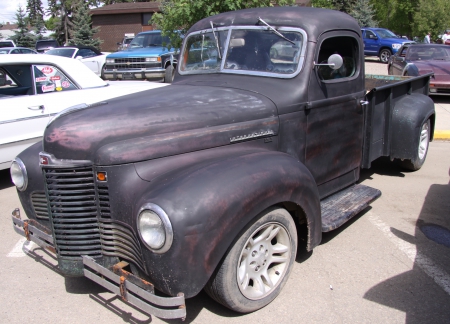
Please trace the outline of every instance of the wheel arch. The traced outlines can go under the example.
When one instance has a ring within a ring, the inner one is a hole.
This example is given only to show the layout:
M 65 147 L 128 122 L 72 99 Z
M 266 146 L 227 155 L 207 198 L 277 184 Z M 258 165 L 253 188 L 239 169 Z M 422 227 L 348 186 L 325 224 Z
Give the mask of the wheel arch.
M 412 159 L 418 146 L 419 137 L 417 136 L 419 129 L 426 120 L 430 119 L 431 132 L 430 133 L 430 141 L 433 140 L 433 136 L 435 125 L 435 114 L 434 103 L 430 97 L 422 94 L 413 93 L 401 99 L 396 103 L 392 113 L 391 136 L 391 142 L 390 155 L 391 159 Z M 410 108 L 414 106 L 414 110 Z

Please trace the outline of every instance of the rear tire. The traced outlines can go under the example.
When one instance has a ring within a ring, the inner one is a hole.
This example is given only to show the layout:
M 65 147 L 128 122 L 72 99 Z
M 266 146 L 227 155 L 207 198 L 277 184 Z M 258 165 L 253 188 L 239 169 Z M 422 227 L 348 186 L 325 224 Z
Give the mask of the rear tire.
M 430 121 L 429 119 L 423 123 L 420 129 L 419 135 L 419 142 L 417 150 L 415 151 L 415 155 L 413 159 L 409 160 L 404 160 L 399 162 L 402 167 L 412 171 L 416 171 L 420 169 L 423 165 L 425 161 L 427 155 L 430 139 Z
M 287 281 L 295 259 L 297 247 L 297 233 L 294 221 L 291 216 L 286 210 L 279 208 L 272 208 L 261 214 L 258 219 L 247 227 L 226 255 L 222 263 L 206 285 L 205 290 L 212 299 L 237 312 L 246 313 L 257 310 L 267 305 L 276 298 Z
M 172 83 L 173 79 L 174 79 L 174 75 L 175 71 L 173 66 L 172 65 L 168 65 L 165 71 L 165 74 L 164 83 Z
M 382 49 L 379 55 L 380 61 L 383 63 L 387 64 L 392 53 L 389 49 Z

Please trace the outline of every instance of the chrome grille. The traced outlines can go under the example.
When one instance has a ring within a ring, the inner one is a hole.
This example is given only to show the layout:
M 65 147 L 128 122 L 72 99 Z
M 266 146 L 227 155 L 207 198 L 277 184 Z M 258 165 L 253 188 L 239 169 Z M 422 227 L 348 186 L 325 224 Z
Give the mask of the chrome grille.
M 145 271 L 145 267 L 139 242 L 131 227 L 111 219 L 111 209 L 109 195 L 109 190 L 107 182 L 95 182 L 94 171 L 92 167 L 69 169 L 54 169 L 48 168 L 44 169 L 54 234 L 56 244 L 59 255 L 68 259 L 78 259 L 83 255 L 88 255 L 94 257 L 104 255 L 122 258 L 133 263 Z
M 103 252 L 104 255 L 121 257 L 132 262 L 145 271 L 145 267 L 141 255 L 142 255 L 140 246 L 133 232 L 120 223 L 109 220 L 102 219 L 99 224 L 100 228 L 101 240 Z
M 44 191 L 36 191 L 31 194 L 31 200 L 33 208 L 35 212 L 36 217 L 39 219 L 47 220 L 49 219 L 47 205 L 47 199 Z
M 116 63 L 126 63 L 124 64 L 131 63 L 136 63 L 145 62 L 145 58 L 117 58 L 113 61 Z
M 101 256 L 101 245 L 97 219 L 97 209 L 93 171 L 90 167 L 73 169 L 44 169 L 44 171 L 49 199 L 49 206 L 56 245 L 59 253 L 62 257 L 73 258 L 78 258 L 82 255 Z
M 162 64 L 157 62 L 153 63 L 139 63 L 125 64 L 127 63 L 117 64 L 117 63 L 112 66 L 113 67 L 107 66 L 107 69 L 113 68 L 119 70 L 123 69 L 127 70 L 138 69 L 138 70 L 142 69 L 157 68 L 161 68 L 162 66 Z

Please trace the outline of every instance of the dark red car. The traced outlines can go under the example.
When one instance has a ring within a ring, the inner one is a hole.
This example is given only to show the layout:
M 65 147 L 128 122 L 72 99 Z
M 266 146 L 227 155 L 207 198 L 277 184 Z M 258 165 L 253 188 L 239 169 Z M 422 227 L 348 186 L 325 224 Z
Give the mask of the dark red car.
M 450 95 L 450 46 L 441 44 L 405 44 L 396 54 L 391 57 L 388 63 L 388 75 L 414 76 L 423 75 L 433 71 L 434 75 L 430 80 L 430 84 L 429 95 Z

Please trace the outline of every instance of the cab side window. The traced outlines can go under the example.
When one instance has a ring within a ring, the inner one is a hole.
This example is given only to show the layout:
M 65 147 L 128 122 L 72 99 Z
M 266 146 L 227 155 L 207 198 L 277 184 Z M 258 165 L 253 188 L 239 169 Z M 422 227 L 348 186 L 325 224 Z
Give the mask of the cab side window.
M 317 63 L 318 62 L 325 65 L 319 65 L 317 71 L 320 79 L 324 81 L 339 79 L 346 79 L 354 76 L 357 70 L 358 59 L 357 55 L 358 51 L 358 42 L 354 37 L 345 37 L 333 37 L 325 39 L 320 46 Z M 334 54 L 338 54 L 342 57 L 343 63 L 341 67 L 337 69 L 332 68 L 331 66 L 327 65 L 329 57 Z
M 34 73 L 35 89 L 35 94 L 40 94 L 52 92 L 68 91 L 78 89 L 60 70 L 54 66 L 48 65 L 34 65 L 33 68 Z

